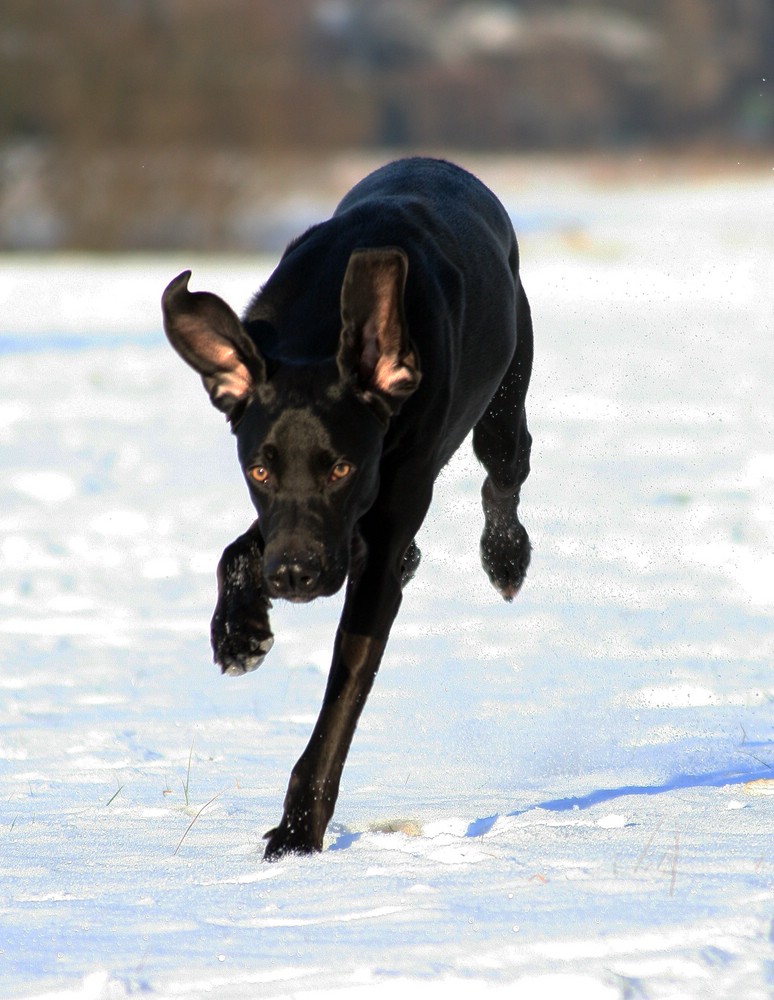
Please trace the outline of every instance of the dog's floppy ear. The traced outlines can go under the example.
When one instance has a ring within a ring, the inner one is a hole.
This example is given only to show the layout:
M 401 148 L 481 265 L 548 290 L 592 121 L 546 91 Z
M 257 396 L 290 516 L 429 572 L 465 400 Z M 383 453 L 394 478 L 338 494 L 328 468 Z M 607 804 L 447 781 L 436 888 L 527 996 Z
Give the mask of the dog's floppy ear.
M 342 329 L 337 359 L 339 370 L 343 378 L 355 376 L 366 398 L 379 397 L 393 413 L 407 397 L 416 390 L 421 378 L 416 352 L 410 341 L 404 311 L 404 293 L 409 260 L 403 250 L 393 247 L 356 250 L 350 256 L 341 291 L 341 307 Z
M 214 406 L 225 413 L 232 420 L 255 387 L 266 378 L 265 363 L 233 310 L 219 296 L 206 292 L 190 292 L 187 286 L 192 272 L 188 269 L 176 277 L 167 287 L 161 298 L 165 332 L 171 344 L 184 360 L 199 373 Z

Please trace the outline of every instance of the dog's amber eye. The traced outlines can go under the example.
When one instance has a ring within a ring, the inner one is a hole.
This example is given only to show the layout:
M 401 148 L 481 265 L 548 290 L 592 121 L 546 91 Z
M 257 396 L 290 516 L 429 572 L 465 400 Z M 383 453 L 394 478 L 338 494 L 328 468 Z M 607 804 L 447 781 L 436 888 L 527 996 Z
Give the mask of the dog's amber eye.
M 249 469 L 249 477 L 255 482 L 259 484 L 264 484 L 269 480 L 270 476 L 269 470 L 266 467 L 258 465 Z
M 351 474 L 352 470 L 352 466 L 346 462 L 340 462 L 334 465 L 330 473 L 330 481 L 335 482 L 342 480 Z

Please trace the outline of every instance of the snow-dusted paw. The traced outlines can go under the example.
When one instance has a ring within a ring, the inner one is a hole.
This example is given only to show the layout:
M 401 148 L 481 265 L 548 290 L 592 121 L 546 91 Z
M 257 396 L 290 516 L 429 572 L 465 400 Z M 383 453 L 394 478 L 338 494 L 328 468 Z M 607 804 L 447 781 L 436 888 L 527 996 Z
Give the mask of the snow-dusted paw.
M 274 637 L 268 629 L 248 620 L 243 622 L 221 621 L 217 616 L 213 619 L 211 635 L 215 661 L 220 667 L 223 674 L 231 676 L 239 676 L 257 669 L 274 644 Z
M 512 601 L 523 584 L 530 561 L 531 553 L 531 545 L 527 531 L 516 518 L 509 525 L 497 520 L 487 520 L 481 540 L 480 550 L 482 565 L 493 585 L 506 601 Z
M 256 652 L 246 655 L 242 655 L 240 659 L 216 660 L 221 667 L 221 671 L 224 675 L 239 676 L 257 669 L 261 664 L 275 642 L 273 636 L 267 636 L 262 640 L 258 640 L 253 637 L 249 640 L 251 646 Z
M 322 850 L 323 830 L 315 833 L 314 828 L 313 818 L 309 817 L 306 821 L 300 820 L 295 822 L 284 817 L 279 825 L 266 833 L 263 837 L 267 842 L 264 854 L 264 861 L 276 861 L 289 854 L 306 855 L 318 853 Z

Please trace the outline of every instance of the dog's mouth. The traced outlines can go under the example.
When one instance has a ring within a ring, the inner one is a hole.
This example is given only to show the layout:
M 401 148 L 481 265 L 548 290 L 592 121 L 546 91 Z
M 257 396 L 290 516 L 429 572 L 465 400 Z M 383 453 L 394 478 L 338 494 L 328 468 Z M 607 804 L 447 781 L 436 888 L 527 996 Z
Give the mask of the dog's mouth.
M 282 599 L 294 604 L 304 604 L 309 603 L 321 597 L 330 597 L 339 591 L 343 585 L 346 574 L 339 581 L 331 584 L 322 584 L 313 588 L 309 587 L 294 588 L 277 586 L 276 584 L 267 583 L 266 588 L 270 597 L 274 599 Z

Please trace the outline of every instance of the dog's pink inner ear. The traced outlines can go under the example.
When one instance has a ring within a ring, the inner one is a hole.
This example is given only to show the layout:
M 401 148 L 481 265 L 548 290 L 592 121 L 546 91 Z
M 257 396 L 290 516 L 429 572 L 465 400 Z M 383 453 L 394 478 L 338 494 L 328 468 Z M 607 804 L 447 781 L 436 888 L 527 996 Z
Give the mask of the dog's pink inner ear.
M 410 344 L 404 313 L 403 299 L 408 263 L 405 253 L 396 247 L 356 251 L 351 255 L 342 290 L 342 318 L 344 325 L 342 349 L 340 353 L 340 366 L 346 365 L 345 357 L 353 357 L 361 386 L 388 396 L 401 397 L 411 394 L 418 384 L 420 376 Z
M 230 397 L 239 400 L 249 395 L 253 388 L 253 379 L 249 370 L 239 359 L 233 348 L 222 348 L 217 351 L 219 372 L 211 390 L 211 396 L 213 403 L 217 406 L 222 397 Z
M 409 353 L 402 363 L 398 361 L 396 356 L 380 356 L 373 373 L 372 384 L 375 389 L 389 395 L 405 395 L 413 391 L 419 379 L 419 374 L 417 370 L 413 353 Z
M 265 371 L 262 360 L 235 313 L 223 300 L 209 292 L 189 292 L 188 287 L 190 272 L 186 271 L 173 280 L 166 289 L 162 300 L 165 330 L 172 345 L 189 365 L 199 373 L 214 405 L 231 417 L 237 403 L 244 400 L 252 391 L 256 381 Z
M 180 323 L 192 352 L 199 360 L 203 376 L 213 379 L 212 397 L 214 401 L 225 395 L 230 395 L 240 399 L 252 390 L 253 378 L 250 371 L 231 342 L 223 339 L 203 324 L 195 319 L 183 319 Z

